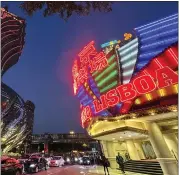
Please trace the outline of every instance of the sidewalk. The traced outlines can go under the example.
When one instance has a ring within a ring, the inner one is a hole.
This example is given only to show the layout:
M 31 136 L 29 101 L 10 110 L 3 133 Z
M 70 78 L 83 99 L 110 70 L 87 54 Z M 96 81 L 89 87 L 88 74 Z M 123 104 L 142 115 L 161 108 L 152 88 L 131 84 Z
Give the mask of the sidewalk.
M 89 173 L 91 174 L 91 173 L 104 175 L 104 171 L 103 167 L 99 166 L 94 166 L 92 167 L 87 167 Z M 120 170 L 117 170 L 109 168 L 109 171 L 110 175 L 124 175 Z M 125 175 L 147 175 L 148 174 L 144 174 L 132 172 L 126 172 Z

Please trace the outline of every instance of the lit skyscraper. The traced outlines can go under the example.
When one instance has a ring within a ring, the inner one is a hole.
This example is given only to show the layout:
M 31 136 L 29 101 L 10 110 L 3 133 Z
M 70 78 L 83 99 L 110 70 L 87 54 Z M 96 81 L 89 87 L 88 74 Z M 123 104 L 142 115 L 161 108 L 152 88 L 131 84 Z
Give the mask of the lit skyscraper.
M 1 107 L 2 111 L 1 112 L 1 140 L 3 152 L 7 153 L 8 152 L 17 152 L 21 148 L 22 148 L 24 143 L 30 143 L 33 126 L 34 113 L 35 105 L 30 101 L 25 101 L 11 88 L 2 82 L 1 83 Z M 1 71 L 2 77 L 6 71 L 11 67 L 17 63 L 21 54 L 25 41 L 24 42 L 25 30 L 25 20 L 16 16 L 16 15 L 9 13 L 5 9 L 1 8 Z

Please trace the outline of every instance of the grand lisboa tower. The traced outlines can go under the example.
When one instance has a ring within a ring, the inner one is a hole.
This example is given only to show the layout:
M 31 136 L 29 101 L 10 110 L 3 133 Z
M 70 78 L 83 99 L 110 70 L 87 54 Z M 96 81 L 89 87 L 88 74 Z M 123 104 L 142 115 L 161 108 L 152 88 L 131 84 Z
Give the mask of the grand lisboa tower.
M 2 153 L 15 152 L 24 152 L 30 144 L 31 140 L 31 136 L 33 128 L 33 124 L 35 105 L 30 101 L 25 101 L 11 88 L 4 83 L 2 81 L 1 84 L 1 141 Z M 25 41 L 24 42 L 25 34 L 25 26 L 26 28 L 25 20 L 16 16 L 16 15 L 10 13 L 2 7 L 1 10 L 1 75 L 3 76 L 6 71 L 11 67 L 17 63 L 21 54 Z M 26 148 L 23 146 L 26 145 Z

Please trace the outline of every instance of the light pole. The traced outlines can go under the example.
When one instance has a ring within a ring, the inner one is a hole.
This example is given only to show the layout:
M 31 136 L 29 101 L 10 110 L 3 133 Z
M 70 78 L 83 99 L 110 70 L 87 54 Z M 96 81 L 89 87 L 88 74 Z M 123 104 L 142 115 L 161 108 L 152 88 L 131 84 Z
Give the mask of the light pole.
M 75 133 L 72 129 L 69 133 L 70 135 L 74 135 Z M 72 151 L 74 148 L 74 144 L 72 139 Z

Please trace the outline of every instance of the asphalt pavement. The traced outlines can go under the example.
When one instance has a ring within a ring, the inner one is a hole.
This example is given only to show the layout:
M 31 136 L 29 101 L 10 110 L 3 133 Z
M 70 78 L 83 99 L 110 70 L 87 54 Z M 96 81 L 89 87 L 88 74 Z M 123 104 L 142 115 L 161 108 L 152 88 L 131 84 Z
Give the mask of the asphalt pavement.
M 46 170 L 41 171 L 37 173 L 33 173 L 33 175 L 104 175 L 104 172 L 102 167 L 89 166 L 85 166 L 76 165 L 72 166 L 56 167 L 52 167 L 45 171 Z M 110 175 L 121 175 L 124 174 L 120 172 L 120 171 L 109 169 Z M 141 174 L 129 172 L 126 172 L 125 175 L 143 175 Z M 29 175 L 28 173 L 27 175 Z
M 47 171 L 43 170 L 37 173 L 33 173 L 33 175 L 87 175 L 87 169 L 84 168 L 84 170 L 82 166 L 65 166 L 63 167 L 51 167 L 47 170 L 45 170 Z M 28 174 L 26 175 L 31 175 L 29 174 Z

